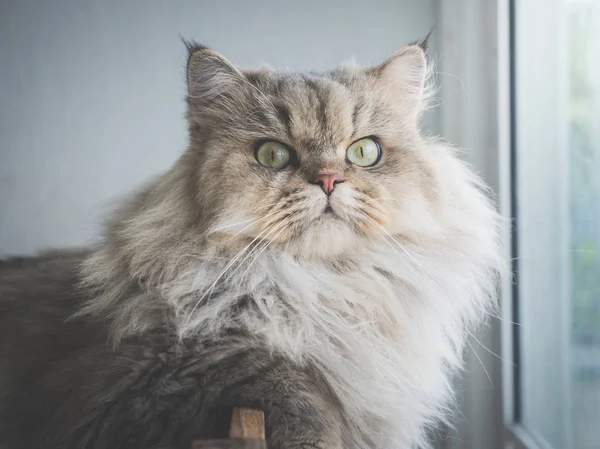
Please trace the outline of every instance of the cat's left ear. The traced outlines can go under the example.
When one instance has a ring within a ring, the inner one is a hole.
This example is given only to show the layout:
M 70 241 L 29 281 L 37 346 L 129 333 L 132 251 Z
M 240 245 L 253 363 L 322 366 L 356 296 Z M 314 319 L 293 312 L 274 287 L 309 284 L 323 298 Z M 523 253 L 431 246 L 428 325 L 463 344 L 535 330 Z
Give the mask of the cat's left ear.
M 188 102 L 192 118 L 202 118 L 227 113 L 228 109 L 244 98 L 242 94 L 247 83 L 243 74 L 220 54 L 204 46 L 183 40 L 188 50 L 188 58 L 186 68 L 188 95 Z
M 426 95 L 427 61 L 425 50 L 427 44 L 411 44 L 398 51 L 380 65 L 372 69 L 379 85 L 388 95 L 397 100 L 399 105 L 417 115 L 422 111 L 426 103 Z

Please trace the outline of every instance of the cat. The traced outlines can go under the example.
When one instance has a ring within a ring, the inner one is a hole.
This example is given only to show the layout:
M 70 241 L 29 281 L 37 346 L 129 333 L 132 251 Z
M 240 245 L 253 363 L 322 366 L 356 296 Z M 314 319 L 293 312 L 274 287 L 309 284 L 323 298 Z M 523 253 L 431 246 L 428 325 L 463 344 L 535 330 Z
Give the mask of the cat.
M 225 437 L 232 406 L 263 408 L 269 448 L 400 449 L 428 447 L 427 432 L 449 415 L 452 376 L 459 368 L 467 334 L 492 311 L 501 263 L 499 219 L 488 189 L 450 146 L 424 132 L 420 124 L 431 90 L 425 42 L 407 45 L 379 65 L 365 68 L 349 63 L 326 73 L 301 73 L 238 69 L 214 50 L 188 42 L 187 81 L 189 147 L 170 170 L 130 197 L 108 221 L 102 242 L 92 247 L 44 253 L 37 257 L 4 260 L 0 267 L 0 448 L 186 449 L 194 439 Z

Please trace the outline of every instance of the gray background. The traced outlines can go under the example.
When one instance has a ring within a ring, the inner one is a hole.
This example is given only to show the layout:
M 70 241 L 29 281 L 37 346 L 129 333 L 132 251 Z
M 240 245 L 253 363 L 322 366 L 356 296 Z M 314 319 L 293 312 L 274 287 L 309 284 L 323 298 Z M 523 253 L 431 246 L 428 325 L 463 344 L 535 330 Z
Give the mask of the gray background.
M 186 129 L 184 121 L 184 72 L 185 50 L 178 35 L 194 39 L 221 52 L 233 62 L 246 66 L 268 65 L 296 69 L 327 69 L 354 55 L 361 64 L 376 63 L 406 43 L 423 37 L 436 21 L 436 0 L 380 0 L 375 2 L 325 1 L 175 1 L 153 0 L 138 1 L 108 0 L 3 0 L 0 9 L 0 255 L 25 254 L 48 248 L 83 244 L 99 236 L 101 220 L 119 197 L 169 167 L 186 146 Z

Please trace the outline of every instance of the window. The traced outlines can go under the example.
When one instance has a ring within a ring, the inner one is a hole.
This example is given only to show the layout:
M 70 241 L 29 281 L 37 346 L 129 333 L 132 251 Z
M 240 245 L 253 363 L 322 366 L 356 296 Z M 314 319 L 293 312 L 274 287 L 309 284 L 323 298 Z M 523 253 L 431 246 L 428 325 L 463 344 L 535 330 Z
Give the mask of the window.
M 513 102 L 513 209 L 517 229 L 513 245 L 516 282 L 513 292 L 512 321 L 514 368 L 512 382 L 512 421 L 509 432 L 513 447 L 538 447 L 558 449 L 600 449 L 600 0 L 517 0 L 512 2 Z

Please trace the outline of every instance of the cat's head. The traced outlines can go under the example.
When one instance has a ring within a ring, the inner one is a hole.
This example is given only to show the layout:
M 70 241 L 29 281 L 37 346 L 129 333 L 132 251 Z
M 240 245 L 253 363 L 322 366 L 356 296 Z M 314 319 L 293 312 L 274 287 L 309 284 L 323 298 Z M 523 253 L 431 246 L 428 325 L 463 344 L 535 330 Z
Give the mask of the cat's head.
M 307 74 L 283 73 L 266 69 L 255 71 L 241 71 L 213 50 L 197 45 L 189 45 L 189 57 L 187 66 L 188 112 L 192 152 L 198 153 L 199 166 L 197 170 L 198 199 L 209 224 L 209 235 L 251 239 L 285 246 L 288 251 L 307 256 L 328 257 L 340 254 L 362 244 L 396 235 L 411 238 L 431 221 L 438 197 L 435 169 L 432 165 L 420 131 L 419 119 L 427 103 L 427 62 L 423 45 L 408 45 L 377 66 L 366 68 L 346 66 L 327 73 Z

